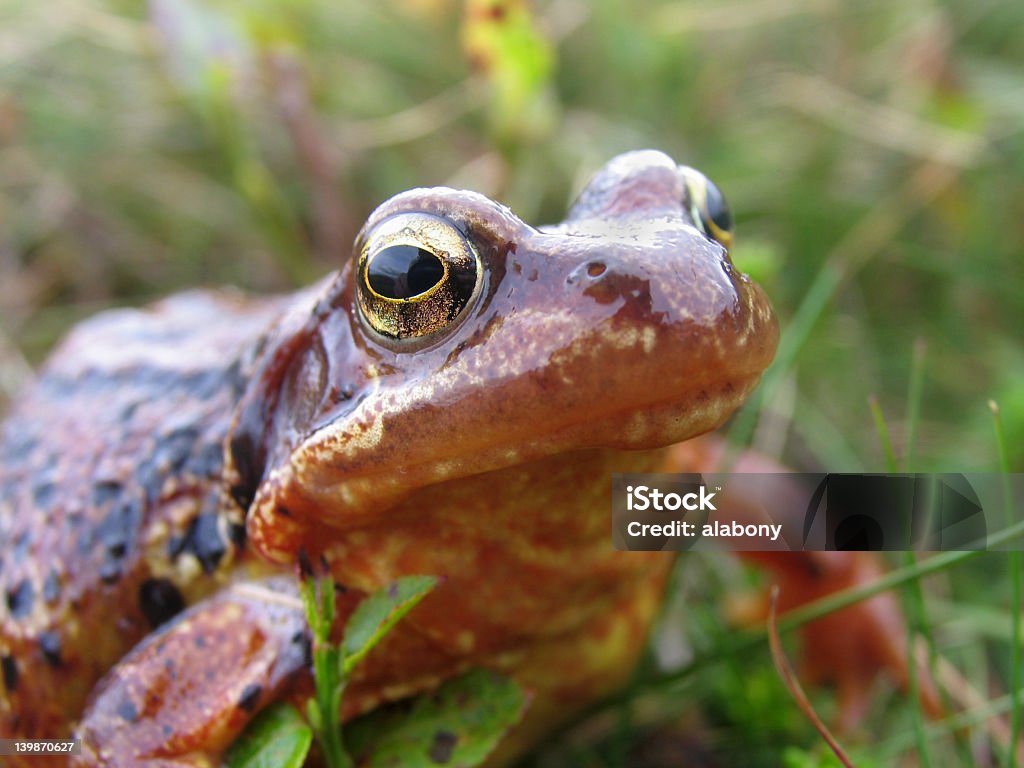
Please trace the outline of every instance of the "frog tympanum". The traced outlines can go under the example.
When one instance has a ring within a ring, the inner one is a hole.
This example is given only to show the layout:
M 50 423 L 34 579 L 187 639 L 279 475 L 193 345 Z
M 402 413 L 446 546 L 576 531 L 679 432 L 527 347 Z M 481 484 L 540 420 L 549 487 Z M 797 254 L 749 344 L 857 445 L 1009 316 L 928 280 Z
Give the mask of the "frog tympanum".
M 435 574 L 443 581 L 370 655 L 345 694 L 344 718 L 428 689 L 470 667 L 501 669 L 532 693 L 532 705 L 513 737 L 522 745 L 626 680 L 656 610 L 671 555 L 613 551 L 609 508 L 611 472 L 658 469 L 668 446 L 719 426 L 748 396 L 774 353 L 778 328 L 764 293 L 733 267 L 726 249 L 731 224 L 720 194 L 703 177 L 653 150 L 615 157 L 587 186 L 563 223 L 537 229 L 480 194 L 443 188 L 411 190 L 388 200 L 370 216 L 342 270 L 296 295 L 255 299 L 232 292 L 189 292 L 140 310 L 108 311 L 74 329 L 9 413 L 0 448 L 0 735 L 33 738 L 79 737 L 84 743 L 77 765 L 206 765 L 216 760 L 256 712 L 308 682 L 308 641 L 292 568 L 301 552 L 326 565 L 345 589 L 338 597 L 340 622 L 363 596 L 406 574 Z

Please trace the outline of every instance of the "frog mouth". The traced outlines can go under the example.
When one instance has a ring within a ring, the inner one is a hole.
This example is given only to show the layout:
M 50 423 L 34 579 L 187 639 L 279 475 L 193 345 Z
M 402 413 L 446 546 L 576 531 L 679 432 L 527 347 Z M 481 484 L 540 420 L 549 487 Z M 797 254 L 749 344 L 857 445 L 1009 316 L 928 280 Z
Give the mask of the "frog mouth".
M 549 460 L 558 455 L 591 450 L 641 450 L 663 448 L 714 429 L 742 405 L 759 380 L 760 370 L 700 381 L 687 388 L 680 379 L 673 393 L 655 399 L 638 393 L 623 406 L 607 409 L 585 409 L 595 398 L 585 394 L 570 411 L 588 416 L 556 419 L 549 411 L 535 421 L 520 420 L 520 428 L 501 437 L 476 423 L 462 429 L 439 408 L 422 413 L 418 428 L 374 418 L 362 427 L 343 436 L 325 429 L 308 437 L 298 454 L 304 458 L 289 462 L 274 472 L 271 486 L 289 508 L 310 506 L 322 521 L 340 528 L 357 526 L 426 487 L 509 468 L 516 465 Z M 339 463 L 336 450 L 342 442 L 350 459 Z

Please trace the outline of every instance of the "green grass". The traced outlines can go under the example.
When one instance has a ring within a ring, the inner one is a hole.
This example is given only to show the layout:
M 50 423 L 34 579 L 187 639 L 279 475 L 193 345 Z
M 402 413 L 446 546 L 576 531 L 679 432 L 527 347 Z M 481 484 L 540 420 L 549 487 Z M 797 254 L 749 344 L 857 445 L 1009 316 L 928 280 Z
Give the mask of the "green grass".
M 766 287 L 782 320 L 783 344 L 755 402 L 733 431 L 796 467 L 880 471 L 892 462 L 921 471 L 1024 471 L 1024 273 L 1020 246 L 1024 237 L 1024 4 L 986 0 L 658 2 L 537 2 L 538 33 L 516 49 L 535 51 L 525 65 L 514 52 L 491 81 L 471 66 L 459 40 L 460 5 L 441 0 L 157 3 L 163 14 L 154 26 L 138 3 L 68 2 L 58 11 L 22 0 L 0 0 L 0 405 L 70 324 L 107 306 L 143 302 L 188 286 L 234 284 L 256 291 L 288 290 L 337 265 L 365 215 L 387 196 L 416 185 L 449 184 L 472 188 L 502 200 L 530 222 L 556 221 L 590 172 L 620 150 L 655 146 L 704 171 L 726 192 L 738 222 L 734 258 Z M 1020 557 L 986 554 L 914 565 L 930 574 L 918 599 L 937 657 L 960 669 L 982 698 L 997 702 L 1021 676 L 1017 633 L 999 637 L 950 618 L 980 612 L 1020 631 Z M 743 647 L 689 676 L 645 693 L 672 714 L 692 700 L 706 713 L 698 730 L 722 749 L 730 741 L 764 750 L 766 764 L 777 765 L 786 746 L 813 751 L 814 735 L 782 712 L 788 703 L 766 657 Z M 733 633 L 714 606 L 751 575 L 719 560 L 689 558 L 675 602 L 686 598 L 686 647 L 728 649 Z M 899 744 L 908 732 L 929 740 L 932 766 L 965 764 L 953 728 L 920 723 L 898 696 L 884 697 L 869 723 L 870 746 Z M 579 764 L 609 765 L 645 719 L 633 713 L 630 728 L 615 728 L 620 745 Z M 869 397 L 885 420 L 888 448 L 882 449 Z M 994 440 L 989 400 L 999 402 L 1001 441 Z M 883 748 L 878 765 L 913 760 Z M 951 611 L 935 616 L 933 594 Z

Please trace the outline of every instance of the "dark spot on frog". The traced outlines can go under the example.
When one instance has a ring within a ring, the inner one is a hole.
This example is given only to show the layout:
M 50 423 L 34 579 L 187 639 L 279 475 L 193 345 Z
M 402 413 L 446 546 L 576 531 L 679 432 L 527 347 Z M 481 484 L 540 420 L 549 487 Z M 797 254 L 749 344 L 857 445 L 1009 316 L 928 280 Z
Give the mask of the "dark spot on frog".
M 122 573 L 120 563 L 115 560 L 107 559 L 100 565 L 99 572 L 100 577 L 104 584 L 112 584 L 118 581 Z
M 125 700 L 116 708 L 116 714 L 124 720 L 128 722 L 134 722 L 138 719 L 139 715 L 137 708 L 130 700 Z
M 122 484 L 117 481 L 100 481 L 93 484 L 92 504 L 97 507 L 104 507 L 109 503 L 116 499 L 122 493 Z
M 263 452 L 257 445 L 253 438 L 254 433 L 240 427 L 230 442 L 229 451 L 240 478 L 239 482 L 232 484 L 229 494 L 242 509 L 248 509 L 255 495 L 256 486 L 258 482 L 257 474 L 260 470 L 259 466 L 262 461 Z
M 292 513 L 283 505 L 277 505 L 275 509 L 276 514 L 283 517 L 290 518 L 292 517 Z
M 343 388 L 335 385 L 328 389 L 325 400 L 328 404 L 335 405 L 350 400 L 355 390 L 349 386 Z
M 24 617 L 30 613 L 34 602 L 35 594 L 35 590 L 33 584 L 28 579 L 24 579 L 15 587 L 7 592 L 6 599 L 8 609 L 12 618 L 19 619 Z
M 122 570 L 122 559 L 128 554 L 135 539 L 141 522 L 142 506 L 137 499 L 124 499 L 116 502 L 95 530 L 96 536 L 104 547 L 104 558 L 100 566 L 100 577 L 106 583 L 112 583 L 120 577 Z M 119 499 L 123 496 L 120 484 L 106 483 L 102 494 L 98 493 L 99 485 L 94 488 L 94 494 L 105 495 L 106 499 Z
M 13 656 L 5 655 L 0 658 L 0 669 L 6 691 L 13 693 L 18 685 L 19 674 L 16 662 Z
M 184 553 L 191 553 L 198 559 L 205 573 L 213 572 L 227 551 L 227 544 L 221 534 L 218 515 L 214 513 L 203 513 L 194 518 L 183 536 L 171 538 L 168 545 L 168 553 L 172 560 Z
M 195 647 L 201 649 L 206 646 L 206 638 L 202 635 L 198 635 L 193 639 L 193 643 Z
M 309 667 L 312 665 L 312 639 L 303 629 L 295 633 L 290 640 L 293 645 L 298 645 L 302 660 L 302 666 Z
M 470 346 L 468 341 L 462 341 L 453 348 L 446 359 L 445 366 L 449 365 L 452 363 Z
M 237 400 L 244 392 L 248 384 L 248 378 L 242 374 L 241 360 L 235 359 L 228 368 L 223 371 L 223 378 L 232 394 L 232 400 Z
M 428 756 L 433 763 L 438 764 L 443 764 L 448 763 L 451 759 L 458 741 L 458 736 L 453 732 L 444 730 L 440 730 L 435 733 L 428 751 Z
M 313 575 L 313 566 L 308 552 L 305 547 L 301 547 L 298 553 L 298 559 L 297 559 L 300 578 L 305 579 L 310 579 Z
M 55 603 L 59 597 L 60 593 L 60 577 L 56 571 L 50 570 L 44 581 L 42 593 L 44 600 L 49 604 Z
M 244 524 L 240 523 L 229 523 L 227 531 L 228 537 L 231 543 L 235 545 L 236 548 L 240 550 L 244 548 L 246 539 L 246 530 Z
M 582 292 L 584 296 L 592 299 L 601 305 L 607 305 L 630 294 L 635 288 L 630 284 L 638 281 L 636 277 L 616 272 L 614 263 L 611 267 L 605 262 L 590 262 L 580 265 L 571 271 L 566 280 L 567 284 L 572 285 L 582 283 L 586 285 Z
M 134 419 L 136 411 L 143 401 L 135 400 L 130 402 L 123 407 L 118 418 L 123 423 L 129 423 Z
M 185 471 L 199 477 L 219 477 L 223 464 L 223 448 L 220 442 L 210 442 L 204 444 L 192 453 L 185 466 Z
M 583 294 L 601 304 L 610 304 L 617 300 L 623 302 L 620 312 L 629 317 L 655 319 L 661 317 L 663 313 L 654 311 L 650 281 L 641 277 L 614 272 L 610 267 L 601 277 L 595 278 L 587 288 L 583 290 Z
M 152 628 L 156 628 L 178 614 L 185 606 L 184 600 L 179 590 L 169 580 L 160 578 L 149 578 L 140 585 L 138 598 L 140 610 Z
M 140 464 L 136 472 L 136 483 L 143 491 L 148 504 L 152 504 L 158 501 L 161 496 L 166 475 L 160 469 L 151 458 L 148 458 Z
M 159 437 L 153 454 L 153 462 L 158 471 L 165 474 L 177 474 L 182 470 L 191 453 L 198 436 L 198 430 L 192 426 L 179 428 Z
M 262 686 L 254 683 L 250 683 L 243 690 L 237 703 L 238 707 L 247 712 L 253 712 L 258 704 L 259 698 L 262 692 Z
M 56 497 L 57 487 L 56 483 L 50 480 L 45 480 L 34 485 L 32 491 L 34 504 L 38 510 L 50 510 Z
M 51 666 L 58 667 L 62 665 L 61 652 L 62 647 L 60 635 L 54 631 L 48 631 L 40 634 L 39 639 L 39 643 L 40 649 L 45 659 Z

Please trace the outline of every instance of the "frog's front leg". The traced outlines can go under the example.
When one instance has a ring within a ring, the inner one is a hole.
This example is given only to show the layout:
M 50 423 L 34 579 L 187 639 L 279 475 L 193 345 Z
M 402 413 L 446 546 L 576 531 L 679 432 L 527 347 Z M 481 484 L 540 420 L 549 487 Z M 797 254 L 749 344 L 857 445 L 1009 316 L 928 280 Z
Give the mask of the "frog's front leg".
M 262 581 L 238 583 L 201 602 L 141 642 L 103 678 L 95 690 L 75 734 L 82 742 L 82 754 L 71 760 L 73 766 L 178 766 L 212 766 L 256 712 L 280 695 L 308 665 L 309 646 L 305 618 L 294 580 L 283 575 Z

